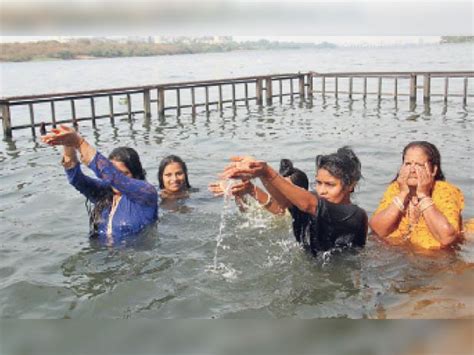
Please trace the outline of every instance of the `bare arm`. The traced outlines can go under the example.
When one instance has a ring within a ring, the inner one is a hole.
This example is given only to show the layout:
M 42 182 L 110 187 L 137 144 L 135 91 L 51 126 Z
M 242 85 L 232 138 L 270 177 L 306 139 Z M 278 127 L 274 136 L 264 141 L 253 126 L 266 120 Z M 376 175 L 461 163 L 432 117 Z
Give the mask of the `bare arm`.
M 372 216 L 369 222 L 371 229 L 377 236 L 382 237 L 386 237 L 397 229 L 401 219 L 403 216 L 403 212 L 405 210 L 407 205 L 407 198 L 408 194 L 406 193 L 401 193 L 397 196 L 399 200 L 403 206 L 403 211 L 401 210 L 400 206 L 393 202 L 385 209 L 377 213 Z
M 422 212 L 423 217 L 430 231 L 433 235 L 435 239 L 439 241 L 442 246 L 446 246 L 454 242 L 459 235 L 459 231 L 454 228 L 448 221 L 444 214 L 437 209 L 435 205 L 431 205 Z

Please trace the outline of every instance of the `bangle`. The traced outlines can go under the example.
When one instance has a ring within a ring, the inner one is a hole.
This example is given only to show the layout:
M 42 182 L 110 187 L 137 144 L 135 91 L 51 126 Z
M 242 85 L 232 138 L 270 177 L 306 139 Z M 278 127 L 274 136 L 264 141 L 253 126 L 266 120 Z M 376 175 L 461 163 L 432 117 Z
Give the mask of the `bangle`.
M 265 208 L 266 207 L 267 207 L 271 204 L 272 200 L 272 198 L 270 194 L 267 194 L 268 198 L 267 196 L 267 201 L 265 203 L 261 204 L 260 205 Z
M 420 213 L 423 213 L 425 210 L 434 205 L 434 203 L 432 199 L 427 197 L 428 198 L 424 198 L 418 205 L 418 206 Z
M 396 196 L 392 201 L 402 214 L 403 213 L 405 212 L 405 207 L 399 196 Z

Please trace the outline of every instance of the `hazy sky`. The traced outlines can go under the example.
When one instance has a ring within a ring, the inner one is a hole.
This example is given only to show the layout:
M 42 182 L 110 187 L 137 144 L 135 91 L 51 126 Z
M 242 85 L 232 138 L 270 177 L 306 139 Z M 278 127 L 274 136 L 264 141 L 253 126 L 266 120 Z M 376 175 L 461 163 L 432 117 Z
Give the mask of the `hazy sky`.
M 0 36 L 85 36 L 140 35 L 191 36 L 216 35 L 282 37 L 324 37 L 331 36 L 346 37 L 353 36 L 390 37 L 412 36 L 412 38 L 432 36 L 451 35 L 473 35 L 473 1 L 426 0 L 372 1 L 362 0 L 330 1 L 308 0 L 172 0 L 138 0 L 132 1 L 110 0 L 0 0 Z

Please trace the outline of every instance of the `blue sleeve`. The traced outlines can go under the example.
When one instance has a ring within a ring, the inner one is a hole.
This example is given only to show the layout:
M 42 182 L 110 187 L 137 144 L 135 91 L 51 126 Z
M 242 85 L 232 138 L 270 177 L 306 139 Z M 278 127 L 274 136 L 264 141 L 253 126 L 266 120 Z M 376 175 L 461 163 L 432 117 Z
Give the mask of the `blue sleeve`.
M 110 184 L 104 181 L 92 178 L 84 175 L 80 167 L 80 165 L 78 162 L 73 168 L 65 170 L 69 183 L 73 186 L 82 194 L 89 200 L 93 203 L 95 203 L 101 191 L 106 189 L 106 188 L 110 187 Z
M 126 176 L 114 167 L 114 165 L 106 158 L 101 154 L 98 151 L 89 164 L 89 168 L 94 171 L 94 172 L 98 178 L 106 182 L 126 196 L 132 201 L 144 205 L 153 206 L 158 204 L 158 195 L 155 187 L 146 181 L 130 178 Z

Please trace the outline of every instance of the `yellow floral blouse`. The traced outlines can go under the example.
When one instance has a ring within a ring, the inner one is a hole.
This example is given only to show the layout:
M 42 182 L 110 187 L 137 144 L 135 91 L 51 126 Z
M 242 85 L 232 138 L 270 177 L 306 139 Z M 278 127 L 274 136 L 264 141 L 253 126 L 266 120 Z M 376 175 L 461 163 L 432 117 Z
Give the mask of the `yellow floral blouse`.
M 443 181 L 436 181 L 433 191 L 432 197 L 435 207 L 446 217 L 448 221 L 457 231 L 461 231 L 462 225 L 462 221 L 461 212 L 464 207 L 464 198 L 460 189 L 450 183 Z M 416 224 L 412 226 L 412 231 L 410 234 L 410 224 L 408 215 L 405 213 L 400 222 L 398 228 L 387 237 L 389 239 L 394 242 L 401 241 L 405 239 L 409 239 L 411 243 L 419 247 L 427 249 L 440 249 L 441 245 L 430 232 L 422 215 Z M 393 182 L 386 190 L 378 207 L 374 214 L 386 209 L 392 202 L 395 196 L 400 193 L 399 187 L 397 182 Z

